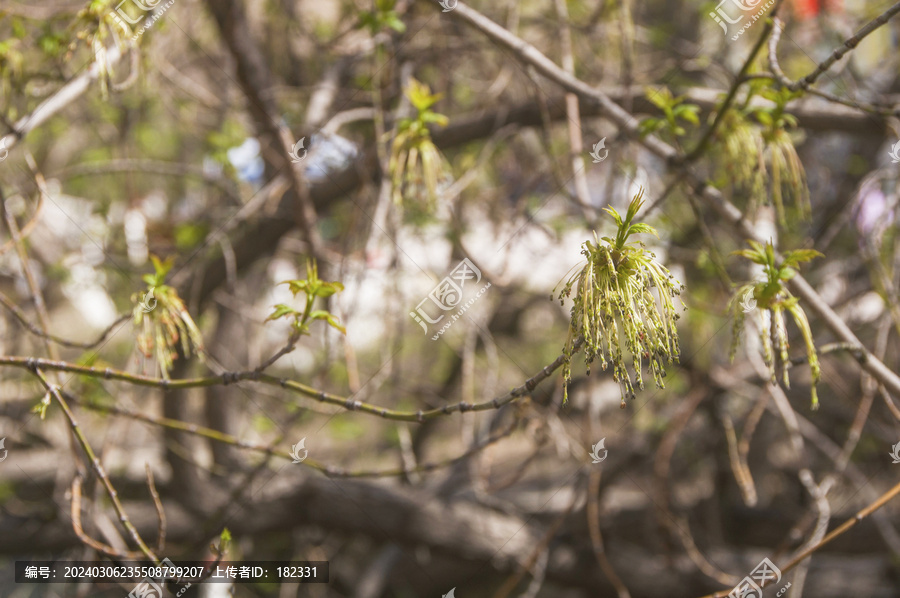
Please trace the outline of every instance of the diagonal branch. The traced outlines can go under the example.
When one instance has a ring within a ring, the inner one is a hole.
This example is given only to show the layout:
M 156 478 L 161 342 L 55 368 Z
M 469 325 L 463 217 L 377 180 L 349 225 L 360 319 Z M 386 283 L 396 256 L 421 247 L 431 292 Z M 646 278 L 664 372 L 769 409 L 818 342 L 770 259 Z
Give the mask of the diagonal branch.
M 814 71 L 802 79 L 790 85 L 791 90 L 807 89 L 836 62 L 853 49 L 867 36 L 885 24 L 894 16 L 900 12 L 900 2 L 897 2 L 886 11 L 865 25 L 849 38 L 824 61 L 818 65 Z

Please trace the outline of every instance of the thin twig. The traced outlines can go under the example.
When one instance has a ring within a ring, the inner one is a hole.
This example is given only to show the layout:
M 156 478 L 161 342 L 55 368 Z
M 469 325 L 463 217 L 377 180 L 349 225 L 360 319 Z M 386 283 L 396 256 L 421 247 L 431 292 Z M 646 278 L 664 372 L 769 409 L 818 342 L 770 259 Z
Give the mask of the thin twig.
M 0 138 L 0 146 L 10 150 L 28 133 L 41 125 L 58 112 L 68 106 L 88 89 L 91 82 L 103 75 L 103 69 L 100 63 L 95 60 L 87 70 L 74 78 L 38 106 L 34 111 L 18 120 L 15 124 L 13 132 Z M 104 60 L 107 68 L 112 66 L 120 60 L 122 55 L 118 47 L 114 46 L 106 51 Z
M 588 495 L 586 507 L 586 512 L 592 548 L 599 565 L 610 582 L 615 588 L 619 598 L 630 598 L 630 593 L 608 560 L 605 550 L 599 520 L 600 516 L 599 491 L 601 472 L 600 468 L 595 468 L 590 471 L 588 482 Z
M 0 303 L 30 332 L 35 335 L 66 347 L 88 349 L 95 347 L 103 342 L 111 333 L 115 327 L 131 317 L 131 313 L 122 315 L 106 328 L 96 340 L 92 342 L 80 342 L 67 340 L 48 333 L 43 332 L 40 328 L 29 321 L 26 317 L 24 312 L 19 308 L 0 290 Z
M 745 504 L 750 507 L 754 507 L 757 502 L 757 495 L 752 476 L 746 463 L 741 460 L 738 447 L 738 443 L 733 423 L 728 415 L 723 413 L 721 418 L 727 442 L 729 461 L 731 468 L 740 490 Z
M 795 91 L 800 89 L 807 90 L 811 84 L 815 82 L 820 76 L 830 69 L 830 67 L 858 45 L 867 36 L 885 24 L 894 16 L 900 12 L 900 1 L 892 6 L 886 11 L 868 23 L 860 29 L 851 37 L 846 40 L 841 46 L 834 50 L 828 58 L 818 65 L 814 71 L 802 79 L 792 84 L 790 88 Z
M 568 133 L 575 193 L 581 204 L 589 206 L 591 202 L 586 176 L 584 158 L 582 154 L 584 150 L 581 122 L 577 95 L 573 93 L 567 93 L 565 97 Z M 575 64 L 573 52 L 571 30 L 568 24 L 569 16 L 565 0 L 555 0 L 556 11 L 558 16 L 563 68 L 567 73 L 574 75 L 575 71 Z
M 37 204 L 31 218 L 25 225 L 20 228 L 20 235 L 22 239 L 27 239 L 30 235 L 37 223 L 43 206 L 44 193 L 39 193 L 38 196 Z M 12 247 L 14 243 L 14 239 L 11 238 L 4 243 L 0 248 L 0 255 L 2 255 Z M 0 194 L 0 199 L 2 199 L 2 194 Z M 0 209 L 6 209 L 5 204 L 4 207 Z
M 93 538 L 84 532 L 81 517 L 81 507 L 82 493 L 81 489 L 83 481 L 80 472 L 72 479 L 71 494 L 72 494 L 70 511 L 74 532 L 81 542 L 97 551 L 112 557 L 124 559 L 129 559 L 140 558 L 144 555 L 140 552 L 125 551 L 125 552 L 118 550 Z
M 162 553 L 165 547 L 166 529 L 166 519 L 163 507 L 149 463 L 145 463 L 148 488 L 150 493 L 157 513 L 158 521 L 157 553 Z
M 815 544 L 806 548 L 779 569 L 783 574 L 793 569 L 802 561 L 853 527 L 886 504 L 900 493 L 900 483 L 898 483 L 868 506 L 859 511 L 856 515 L 847 520 Z M 726 598 L 730 589 L 703 596 L 700 598 Z
M 773 25 L 771 20 L 767 20 L 761 34 L 741 68 L 720 107 L 717 111 L 716 117 L 711 126 L 707 129 L 694 149 L 686 158 L 687 162 L 692 162 L 699 158 L 707 149 L 712 138 L 731 106 L 736 97 L 738 90 L 745 81 L 744 77 L 752 65 L 761 50 L 765 45 L 766 40 L 772 30 Z M 777 0 L 772 10 L 772 15 L 776 15 L 783 0 Z
M 62 179 L 111 174 L 137 172 L 170 176 L 191 177 L 197 178 L 220 189 L 239 205 L 244 205 L 235 184 L 224 176 L 211 174 L 200 167 L 176 162 L 148 159 L 129 159 L 125 158 L 99 162 L 88 162 L 75 165 L 66 168 L 49 176 Z
M 774 27 L 768 45 L 768 59 L 775 78 L 781 85 L 794 92 L 801 88 L 800 83 L 791 81 L 782 70 L 778 61 L 777 48 L 785 24 L 776 16 L 773 20 Z M 829 101 L 881 116 L 890 116 L 900 113 L 894 109 L 880 107 L 869 103 L 846 100 L 830 93 L 807 86 L 803 88 L 806 92 L 820 97 Z
M 38 366 L 34 365 L 31 370 L 45 388 L 56 401 L 65 415 L 73 434 L 81 446 L 90 465 L 102 483 L 118 516 L 120 522 L 136 545 L 140 548 L 141 552 L 154 562 L 158 562 L 158 558 L 142 539 L 137 530 L 128 517 L 109 478 L 77 422 L 72 411 L 62 395 L 59 387 L 48 382 L 44 374 Z
M 384 408 L 356 400 L 324 392 L 298 382 L 254 371 L 225 372 L 218 376 L 187 379 L 166 379 L 134 374 L 110 368 L 96 368 L 55 360 L 27 357 L 0 356 L 0 366 L 7 365 L 31 370 L 36 367 L 49 370 L 70 372 L 86 376 L 125 381 L 138 386 L 161 388 L 167 390 L 206 387 L 232 384 L 241 381 L 252 381 L 280 387 L 315 400 L 351 411 L 358 411 L 391 420 L 422 422 L 456 412 L 483 411 L 495 410 L 530 394 L 538 384 L 548 378 L 563 365 L 566 356 L 560 355 L 551 363 L 526 380 L 523 384 L 492 400 L 472 404 L 462 402 L 428 410 L 402 411 Z M 580 338 L 575 344 L 575 351 L 579 350 L 583 342 Z
M 178 420 L 144 414 L 121 407 L 109 405 L 101 405 L 84 402 L 63 391 L 63 396 L 72 403 L 96 411 L 116 415 L 202 437 L 213 441 L 231 445 L 237 448 L 266 454 L 286 459 L 294 459 L 289 451 L 276 449 L 274 444 L 261 444 L 244 441 L 232 435 L 217 430 Z M 411 467 L 382 470 L 363 470 L 351 471 L 320 463 L 312 459 L 303 460 L 303 465 L 318 470 L 331 477 L 363 478 L 372 477 L 394 477 L 434 471 L 457 463 L 510 436 L 518 427 L 518 422 L 513 422 L 507 427 L 474 444 L 466 451 L 458 456 L 435 462 L 424 463 Z

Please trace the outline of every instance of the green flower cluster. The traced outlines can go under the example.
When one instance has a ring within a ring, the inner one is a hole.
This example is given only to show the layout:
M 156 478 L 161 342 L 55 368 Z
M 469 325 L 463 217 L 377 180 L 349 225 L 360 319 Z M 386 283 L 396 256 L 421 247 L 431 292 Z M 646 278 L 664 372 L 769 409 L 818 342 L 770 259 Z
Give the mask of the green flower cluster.
M 433 142 L 428 129 L 428 125 L 446 126 L 449 122 L 446 116 L 434 112 L 430 108 L 441 98 L 441 94 L 431 94 L 429 87 L 413 78 L 410 78 L 409 86 L 404 93 L 417 112 L 416 118 L 404 118 L 398 123 L 397 131 L 392 144 L 388 169 L 391 174 L 394 202 L 398 205 L 402 204 L 404 199 L 420 200 L 424 196 L 427 201 L 423 202 L 428 208 L 433 208 L 436 201 L 438 184 L 444 170 L 443 157 Z
M 812 212 L 805 171 L 788 130 L 797 126 L 797 118 L 785 112 L 785 105 L 798 95 L 786 90 L 762 90 L 758 94 L 773 103 L 761 106 L 749 106 L 756 91 L 750 91 L 743 108 L 728 113 L 724 119 L 720 138 L 723 150 L 722 158 L 728 169 L 728 177 L 749 192 L 751 200 L 748 211 L 755 211 L 760 198 L 764 198 L 768 187 L 781 226 L 786 226 L 785 195 L 792 198 L 801 217 L 808 218 Z
M 634 386 L 644 387 L 641 371 L 645 360 L 658 388 L 664 388 L 665 364 L 677 362 L 680 352 L 675 322 L 680 316 L 676 312 L 673 300 L 684 288 L 641 242 L 627 241 L 632 234 L 647 233 L 658 236 L 654 228 L 644 223 L 632 223 L 642 203 L 642 190 L 633 199 L 624 218 L 613 208 L 605 208 L 618 227 L 616 238 L 604 237 L 583 243 L 583 252 L 588 261 L 581 270 L 570 277 L 559 295 L 560 303 L 576 289 L 567 342 L 564 348 L 565 361 L 563 371 L 566 385 L 571 381 L 571 356 L 576 350 L 576 340 L 581 336 L 584 340 L 585 361 L 589 373 L 592 362 L 599 357 L 603 371 L 612 363 L 613 376 L 622 389 L 622 405 L 624 409 L 626 394 L 634 399 Z M 625 362 L 625 353 L 631 353 L 634 382 Z
M 781 264 L 777 263 L 773 246 L 770 242 L 764 246 L 756 241 L 749 241 L 751 248 L 733 252 L 763 266 L 766 280 L 740 286 L 730 302 L 734 317 L 733 330 L 733 340 L 729 357 L 733 361 L 743 329 L 747 312 L 755 306 L 759 309 L 760 338 L 765 361 L 769 369 L 772 383 L 776 384 L 775 350 L 778 351 L 784 385 L 789 388 L 788 366 L 789 362 L 787 332 L 784 313 L 789 313 L 800 330 L 807 349 L 807 361 L 811 369 L 812 381 L 811 390 L 812 410 L 819 406 L 816 388 L 821 372 L 811 329 L 805 313 L 799 304 L 799 299 L 791 295 L 783 283 L 794 277 L 799 264 L 824 255 L 814 250 L 797 250 L 786 253 Z
M 202 359 L 203 343 L 202 334 L 194 322 L 174 288 L 164 284 L 165 278 L 172 266 L 172 258 L 162 262 L 155 256 L 150 256 L 156 273 L 150 275 L 144 275 L 143 280 L 148 284 L 149 290 L 141 297 L 138 293 L 132 297 L 132 301 L 137 303 L 133 309 L 133 322 L 138 331 L 137 338 L 138 349 L 148 358 L 155 357 L 163 378 L 168 379 L 174 360 L 178 355 L 177 349 L 179 342 L 185 357 L 191 356 L 192 349 Z

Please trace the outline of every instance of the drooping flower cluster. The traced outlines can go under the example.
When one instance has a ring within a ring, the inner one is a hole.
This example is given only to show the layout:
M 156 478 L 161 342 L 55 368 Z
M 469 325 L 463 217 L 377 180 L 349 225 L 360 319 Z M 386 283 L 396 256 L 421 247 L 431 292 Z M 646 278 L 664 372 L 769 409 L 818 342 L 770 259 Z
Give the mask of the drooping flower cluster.
M 413 78 L 404 93 L 417 112 L 415 118 L 404 118 L 398 123 L 397 131 L 392 144 L 389 165 L 393 189 L 392 198 L 397 205 L 402 204 L 405 199 L 418 200 L 418 203 L 430 208 L 434 206 L 438 192 L 438 186 L 444 172 L 444 159 L 432 140 L 427 126 L 431 125 L 446 126 L 449 122 L 446 116 L 434 112 L 430 109 L 440 98 L 442 94 L 431 94 L 429 87 Z
M 664 388 L 665 364 L 677 362 L 680 354 L 676 321 L 680 316 L 676 313 L 674 299 L 684 288 L 641 242 L 627 242 L 631 234 L 648 233 L 658 236 L 654 228 L 644 223 L 632 223 L 642 203 L 643 190 L 632 199 L 624 219 L 614 208 L 605 208 L 618 226 L 617 238 L 603 237 L 583 243 L 583 252 L 588 262 L 567 281 L 559 296 L 561 302 L 575 290 L 568 337 L 564 350 L 566 360 L 563 369 L 566 385 L 571 381 L 571 359 L 578 337 L 584 338 L 585 361 L 589 372 L 592 362 L 599 357 L 604 372 L 611 363 L 613 376 L 622 389 L 622 405 L 624 409 L 626 395 L 634 398 L 634 384 L 643 389 L 642 368 L 646 362 L 658 388 Z M 631 356 L 634 382 L 625 361 L 628 352 Z
M 799 304 L 799 299 L 795 297 L 782 284 L 794 277 L 799 264 L 824 255 L 814 250 L 797 250 L 786 253 L 781 264 L 777 264 L 773 245 L 769 242 L 764 246 L 756 241 L 749 241 L 751 248 L 733 252 L 763 266 L 765 277 L 763 281 L 745 284 L 739 287 L 731 302 L 734 319 L 733 328 L 733 340 L 729 358 L 733 360 L 742 334 L 747 313 L 753 311 L 757 313 L 764 360 L 768 366 L 772 383 L 776 383 L 775 351 L 777 350 L 785 387 L 790 388 L 788 372 L 789 363 L 787 331 L 785 313 L 790 313 L 805 342 L 812 379 L 811 390 L 812 409 L 818 409 L 816 386 L 820 378 L 820 367 L 811 329 L 805 313 Z
M 771 194 L 771 202 L 775 207 L 779 223 L 786 226 L 785 196 L 791 197 L 801 217 L 810 217 L 811 207 L 805 171 L 788 130 L 798 124 L 796 118 L 785 112 L 785 105 L 797 95 L 787 91 L 762 90 L 759 95 L 775 104 L 749 105 L 754 93 L 749 94 L 743 109 L 731 111 L 724 118 L 720 137 L 723 149 L 722 158 L 728 170 L 727 176 L 750 194 L 749 212 L 753 212 L 767 192 Z
M 156 273 L 142 277 L 149 287 L 148 293 L 134 295 L 131 300 L 137 304 L 133 309 L 133 320 L 137 333 L 137 347 L 146 358 L 155 357 L 163 379 L 168 379 L 174 360 L 178 355 L 178 345 L 180 341 L 182 352 L 186 358 L 193 352 L 202 358 L 203 344 L 202 334 L 194 322 L 174 288 L 164 284 L 165 278 L 172 266 L 171 258 L 162 263 L 156 256 L 150 256 Z

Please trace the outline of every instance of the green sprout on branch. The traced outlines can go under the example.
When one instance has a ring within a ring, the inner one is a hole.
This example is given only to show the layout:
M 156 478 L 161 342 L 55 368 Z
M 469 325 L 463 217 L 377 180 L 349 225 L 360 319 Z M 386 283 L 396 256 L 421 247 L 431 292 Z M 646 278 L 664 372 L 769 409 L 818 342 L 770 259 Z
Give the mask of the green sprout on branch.
M 807 360 L 812 374 L 811 395 L 813 411 L 819 406 L 816 388 L 821 372 L 812 332 L 804 310 L 800 307 L 798 298 L 793 296 L 783 285 L 796 275 L 798 265 L 824 255 L 812 249 L 790 251 L 785 254 L 781 265 L 777 264 L 774 248 L 770 242 L 764 246 L 756 241 L 747 241 L 752 248 L 732 252 L 764 267 L 765 280 L 740 285 L 730 303 L 734 316 L 733 339 L 729 357 L 733 361 L 743 331 L 746 313 L 758 307 L 761 340 L 764 359 L 769 369 L 772 383 L 776 383 L 775 351 L 777 350 L 782 369 L 783 382 L 786 388 L 790 388 L 788 375 L 789 359 L 785 312 L 790 313 L 804 340 L 807 352 Z
M 173 257 L 161 262 L 156 256 L 150 256 L 155 273 L 142 276 L 149 289 L 143 296 L 139 293 L 132 296 L 132 301 L 136 304 L 133 309 L 133 322 L 138 331 L 137 340 L 138 349 L 148 358 L 155 356 L 163 378 L 168 379 L 174 360 L 178 355 L 177 348 L 180 340 L 182 352 L 188 358 L 193 350 L 202 360 L 203 344 L 202 334 L 194 322 L 174 288 L 165 284 L 165 279 L 173 264 Z
M 376 0 L 375 5 L 375 10 L 361 12 L 359 18 L 359 28 L 367 28 L 373 36 L 388 28 L 392 29 L 399 33 L 405 32 L 406 27 L 395 9 L 396 0 Z
M 649 117 L 642 120 L 639 125 L 639 132 L 643 138 L 649 134 L 665 131 L 669 133 L 675 138 L 686 135 L 686 130 L 681 126 L 680 121 L 684 121 L 695 125 L 699 125 L 699 106 L 692 104 L 684 103 L 684 96 L 674 96 L 668 88 L 664 86 L 657 89 L 649 87 L 645 89 L 645 95 L 649 101 L 663 112 L 663 118 Z
M 431 94 L 429 87 L 411 77 L 410 82 L 404 93 L 417 112 L 416 118 L 405 118 L 399 121 L 391 149 L 389 168 L 392 177 L 393 199 L 396 204 L 401 204 L 403 200 L 420 197 L 425 193 L 428 207 L 433 207 L 437 197 L 438 181 L 443 169 L 443 158 L 431 138 L 428 127 L 432 124 L 444 127 L 450 122 L 446 116 L 432 111 L 431 107 L 441 98 L 442 94 Z
M 318 278 L 317 264 L 315 260 L 307 260 L 307 280 L 284 280 L 281 284 L 288 284 L 291 292 L 296 297 L 298 293 L 303 292 L 306 297 L 306 302 L 302 313 L 285 304 L 275 305 L 273 312 L 265 321 L 275 320 L 285 317 L 293 318 L 291 325 L 294 330 L 291 340 L 310 334 L 309 323 L 316 320 L 325 320 L 327 324 L 346 335 L 346 330 L 339 322 L 336 316 L 325 310 L 313 310 L 314 302 L 317 297 L 327 298 L 345 289 L 341 282 L 325 282 Z
M 576 340 L 582 336 L 584 340 L 585 361 L 589 375 L 591 363 L 598 357 L 604 372 L 611 361 L 613 367 L 613 376 L 622 390 L 621 408 L 625 408 L 625 395 L 634 398 L 634 384 L 625 362 L 624 351 L 631 353 L 636 385 L 643 389 L 642 366 L 645 359 L 658 387 L 664 389 L 665 363 L 677 363 L 680 352 L 675 322 L 681 316 L 676 313 L 673 300 L 684 288 L 640 241 L 627 241 L 632 234 L 650 233 L 658 237 L 656 230 L 646 223 L 632 223 L 643 202 L 642 189 L 632 200 L 624 218 L 613 208 L 604 208 L 617 225 L 617 237 L 601 237 L 584 243 L 582 252 L 588 260 L 583 268 L 570 277 L 558 297 L 561 303 L 577 283 L 568 336 L 564 350 L 565 361 L 562 373 L 566 384 L 563 402 L 567 401 L 567 387 L 571 379 L 571 358 L 576 349 Z

